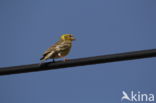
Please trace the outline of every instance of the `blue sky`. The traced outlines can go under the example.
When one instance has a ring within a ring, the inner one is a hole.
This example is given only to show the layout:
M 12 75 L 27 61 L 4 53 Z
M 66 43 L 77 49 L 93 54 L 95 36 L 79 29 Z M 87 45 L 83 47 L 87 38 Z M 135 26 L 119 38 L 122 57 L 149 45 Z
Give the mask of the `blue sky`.
M 0 0 L 0 43 L 1 51 L 0 56 L 1 58 L 0 67 L 19 65 L 36 63 L 40 62 L 39 59 L 44 51 L 50 46 L 57 41 L 62 34 L 67 33 L 72 33 L 77 39 L 73 44 L 72 50 L 68 57 L 69 58 L 76 58 L 100 55 L 147 49 L 155 48 L 156 28 L 155 30 L 156 24 L 156 1 L 154 0 Z M 156 94 L 155 80 L 156 64 L 155 65 L 156 57 L 147 59 L 128 61 L 79 67 L 69 68 L 57 70 L 39 72 L 22 74 L 3 76 L 0 77 L 0 102 L 3 103 L 67 103 L 105 103 L 107 102 L 114 103 L 121 102 L 122 90 L 129 92 L 132 90 L 136 91 L 140 91 L 144 93 L 152 93 Z

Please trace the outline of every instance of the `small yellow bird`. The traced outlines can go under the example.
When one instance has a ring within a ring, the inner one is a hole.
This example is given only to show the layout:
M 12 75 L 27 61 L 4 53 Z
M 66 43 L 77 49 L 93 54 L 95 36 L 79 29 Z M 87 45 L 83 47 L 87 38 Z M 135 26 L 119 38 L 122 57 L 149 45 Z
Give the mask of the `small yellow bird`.
M 53 62 L 55 62 L 54 59 L 60 58 L 64 58 L 64 61 L 68 60 L 64 57 L 69 53 L 72 46 L 72 41 L 75 40 L 74 36 L 71 34 L 64 34 L 59 38 L 61 39 L 49 48 L 47 48 L 49 49 L 45 51 L 42 58 L 40 59 L 42 62 L 48 59 L 53 59 Z

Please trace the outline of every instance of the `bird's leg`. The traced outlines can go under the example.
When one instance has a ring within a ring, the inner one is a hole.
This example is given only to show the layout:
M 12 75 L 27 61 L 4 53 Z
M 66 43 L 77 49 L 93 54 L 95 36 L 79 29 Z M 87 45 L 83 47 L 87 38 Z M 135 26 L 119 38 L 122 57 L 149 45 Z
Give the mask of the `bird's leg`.
M 68 61 L 69 59 L 64 57 L 64 62 Z
M 68 60 L 70 60 L 66 58 L 59 53 L 58 55 L 60 58 L 64 58 L 64 62 Z
M 55 59 L 53 57 L 52 62 L 55 63 Z

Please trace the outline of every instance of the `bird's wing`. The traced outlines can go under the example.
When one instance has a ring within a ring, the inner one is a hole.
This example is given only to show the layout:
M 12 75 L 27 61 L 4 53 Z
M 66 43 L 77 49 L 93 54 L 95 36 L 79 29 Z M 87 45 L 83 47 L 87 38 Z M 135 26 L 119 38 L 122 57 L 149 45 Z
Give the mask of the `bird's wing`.
M 58 46 L 60 43 L 60 41 L 57 42 L 49 48 L 43 53 L 43 57 L 44 56 L 51 52 L 52 51 L 56 51 L 57 44 Z
M 70 47 L 70 44 L 67 44 L 63 42 L 61 43 L 55 47 L 55 50 L 59 52 L 60 51 L 64 51 Z

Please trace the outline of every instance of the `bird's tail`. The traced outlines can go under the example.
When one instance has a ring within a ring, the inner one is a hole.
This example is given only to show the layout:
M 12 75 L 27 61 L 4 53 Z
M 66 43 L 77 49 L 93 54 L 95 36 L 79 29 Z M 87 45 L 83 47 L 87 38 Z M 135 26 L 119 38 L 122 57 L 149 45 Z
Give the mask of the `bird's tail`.
M 49 59 L 53 53 L 54 52 L 49 52 L 51 53 L 44 54 L 42 58 L 39 59 L 43 61 Z
M 40 57 L 40 60 L 44 60 L 44 55 L 41 59 Z
M 44 61 L 44 56 L 41 58 L 40 59 L 41 61 L 39 65 L 42 66 L 42 64 L 43 64 L 45 60 Z

